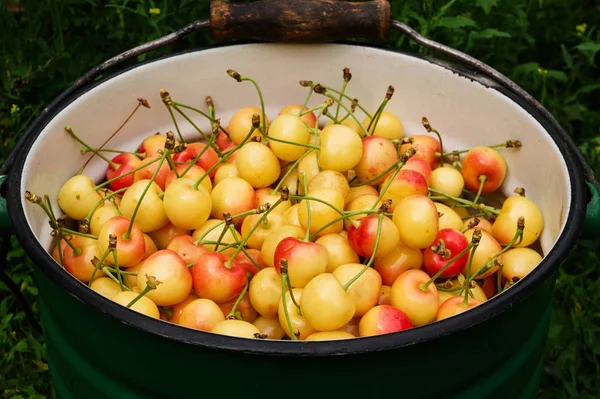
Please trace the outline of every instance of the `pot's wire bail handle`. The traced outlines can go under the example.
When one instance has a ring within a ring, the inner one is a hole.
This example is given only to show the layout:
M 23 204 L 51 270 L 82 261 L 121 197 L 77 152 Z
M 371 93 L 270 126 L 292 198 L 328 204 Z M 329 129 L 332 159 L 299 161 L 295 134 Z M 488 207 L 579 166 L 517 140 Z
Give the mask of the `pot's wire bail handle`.
M 220 41 L 235 39 L 248 39 L 272 42 L 302 43 L 309 42 L 326 42 L 352 38 L 359 38 L 375 40 L 384 40 L 389 36 L 391 16 L 390 3 L 386 0 L 376 0 L 357 2 L 333 0 L 263 0 L 250 3 L 230 3 L 219 0 L 211 1 L 210 12 L 211 32 L 214 39 Z

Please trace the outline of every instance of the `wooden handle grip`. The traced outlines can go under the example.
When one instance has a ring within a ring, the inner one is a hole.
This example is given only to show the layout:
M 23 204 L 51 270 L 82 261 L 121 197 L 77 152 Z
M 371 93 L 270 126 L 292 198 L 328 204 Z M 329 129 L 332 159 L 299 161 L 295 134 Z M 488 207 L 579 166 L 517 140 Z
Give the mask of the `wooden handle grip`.
M 264 0 L 242 4 L 233 4 L 218 0 L 211 2 L 210 14 L 212 34 L 215 40 L 246 39 L 274 42 L 325 42 L 353 38 L 384 40 L 388 35 L 390 28 L 390 6 L 387 0 L 373 0 L 365 2 L 353 2 L 334 0 Z

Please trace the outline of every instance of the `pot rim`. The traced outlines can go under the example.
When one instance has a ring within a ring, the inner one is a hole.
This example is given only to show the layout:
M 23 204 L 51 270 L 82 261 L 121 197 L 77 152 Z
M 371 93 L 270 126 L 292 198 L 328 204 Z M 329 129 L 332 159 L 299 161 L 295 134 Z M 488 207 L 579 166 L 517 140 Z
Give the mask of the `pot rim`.
M 542 106 L 507 88 L 497 84 L 466 66 L 385 46 L 359 42 L 340 41 L 324 45 L 357 46 L 392 52 L 406 56 L 421 59 L 451 71 L 489 88 L 495 89 L 529 113 L 546 131 L 560 149 L 568 169 L 571 188 L 571 205 L 562 231 L 555 244 L 539 265 L 525 278 L 514 285 L 505 293 L 491 299 L 461 315 L 399 332 L 377 336 L 335 341 L 308 341 L 266 340 L 231 337 L 192 329 L 149 317 L 108 300 L 68 274 L 65 270 L 59 267 L 49 253 L 39 243 L 28 223 L 22 206 L 21 175 L 32 145 L 49 121 L 80 96 L 109 80 L 140 66 L 180 56 L 219 48 L 268 43 L 255 41 L 213 44 L 177 52 L 141 62 L 115 71 L 96 81 L 92 81 L 67 95 L 68 87 L 36 118 L 26 132 L 20 152 L 16 155 L 8 181 L 9 189 L 6 196 L 9 216 L 15 234 L 36 266 L 59 287 L 92 309 L 139 330 L 177 342 L 212 349 L 249 354 L 283 356 L 287 355 L 307 357 L 339 355 L 354 355 L 389 350 L 437 339 L 475 326 L 511 309 L 535 291 L 539 286 L 552 277 L 568 256 L 580 234 L 586 214 L 586 187 L 583 176 L 577 168 L 578 160 L 566 142 L 566 133 Z

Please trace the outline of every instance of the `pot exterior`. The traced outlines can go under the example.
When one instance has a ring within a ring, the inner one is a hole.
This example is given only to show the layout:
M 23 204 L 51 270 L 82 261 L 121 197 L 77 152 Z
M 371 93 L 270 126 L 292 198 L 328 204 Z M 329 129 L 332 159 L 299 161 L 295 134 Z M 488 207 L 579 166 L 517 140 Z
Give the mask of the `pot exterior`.
M 128 399 L 196 397 L 220 393 L 231 397 L 267 397 L 290 398 L 311 396 L 322 397 L 366 397 L 394 394 L 412 398 L 534 398 L 542 369 L 543 352 L 550 319 L 555 276 L 541 285 L 534 293 L 506 312 L 461 332 L 426 342 L 386 351 L 355 355 L 316 357 L 271 356 L 226 352 L 178 342 L 139 330 L 89 308 L 54 283 L 36 267 L 35 279 L 38 286 L 42 320 L 47 341 L 51 379 L 58 399 L 84 398 L 89 399 Z

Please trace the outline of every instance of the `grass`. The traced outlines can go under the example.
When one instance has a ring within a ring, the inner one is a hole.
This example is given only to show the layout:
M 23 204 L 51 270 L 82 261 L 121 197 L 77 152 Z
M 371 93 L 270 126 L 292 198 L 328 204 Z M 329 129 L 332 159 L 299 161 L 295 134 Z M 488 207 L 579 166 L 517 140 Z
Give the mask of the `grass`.
M 558 119 L 575 140 L 596 172 L 600 171 L 600 162 L 596 148 L 600 145 L 600 111 L 599 107 L 600 79 L 597 53 L 600 49 L 600 4 L 593 0 L 504 0 L 392 1 L 393 17 L 407 23 L 425 35 L 468 53 L 500 70 L 541 101 Z M 208 16 L 208 1 L 96 0 L 5 0 L 0 5 L 0 25 L 3 29 L 0 44 L 0 160 L 4 159 L 33 118 L 59 93 L 85 72 L 110 56 L 168 33 L 188 23 Z M 547 344 L 544 374 L 538 397 L 546 399 L 598 398 L 600 394 L 600 266 L 597 251 L 600 241 L 579 241 L 560 273 L 552 321 Z M 0 282 L 0 398 L 45 398 L 51 393 L 43 336 L 31 328 L 23 311 L 5 285 Z M 31 278 L 32 264 L 13 236 L 3 237 L 8 249 L 6 270 L 30 303 L 37 317 L 36 289 Z M 213 43 L 205 30 L 147 56 L 154 57 L 171 51 Z M 390 44 L 412 51 L 422 51 L 400 35 L 392 34 L 388 40 Z

